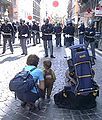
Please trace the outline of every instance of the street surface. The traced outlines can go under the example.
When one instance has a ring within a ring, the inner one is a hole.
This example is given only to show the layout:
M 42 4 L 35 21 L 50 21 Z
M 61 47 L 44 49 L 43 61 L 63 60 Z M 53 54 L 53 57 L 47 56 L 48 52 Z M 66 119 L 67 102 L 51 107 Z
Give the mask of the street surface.
M 26 64 L 26 62 L 27 56 L 23 56 L 19 55 L 22 53 L 20 46 L 19 48 L 19 40 L 18 43 L 14 45 L 14 54 L 11 54 L 10 50 L 8 48 L 4 55 L 1 54 L 2 52 L 2 47 L 0 47 L 0 116 L 0 120 L 102 120 L 102 58 L 101 56 L 97 54 L 96 56 L 97 56 L 96 64 L 94 67 L 96 73 L 95 75 L 95 79 L 100 86 L 99 97 L 97 97 L 97 107 L 92 109 L 86 110 L 73 110 L 58 108 L 57 107 L 54 103 L 53 99 L 53 95 L 59 91 L 62 90 L 65 84 L 65 77 L 64 75 L 67 68 L 67 62 L 65 57 L 64 59 L 65 53 L 64 47 L 58 48 L 57 49 L 54 45 L 54 56 L 57 58 L 51 60 L 53 64 L 52 67 L 55 71 L 55 72 L 57 79 L 54 85 L 50 102 L 45 104 L 42 110 L 38 111 L 39 110 L 32 111 L 32 112 L 25 109 L 20 106 L 20 102 L 17 98 L 17 100 L 15 100 L 14 92 L 13 94 L 9 89 L 9 81 L 13 78 L 15 74 L 21 70 Z M 37 54 L 40 58 L 40 60 L 39 67 L 42 68 L 42 64 L 44 59 L 44 52 L 43 45 L 41 44 L 39 44 L 35 46 L 28 45 L 28 55 L 31 54 Z

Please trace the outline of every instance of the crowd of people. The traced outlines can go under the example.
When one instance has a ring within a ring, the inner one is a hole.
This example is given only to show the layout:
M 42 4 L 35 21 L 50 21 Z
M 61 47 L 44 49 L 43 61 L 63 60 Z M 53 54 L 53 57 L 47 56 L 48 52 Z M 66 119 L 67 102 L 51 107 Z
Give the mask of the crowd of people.
M 18 39 L 20 39 L 20 43 L 22 51 L 22 54 L 20 55 L 27 55 L 28 53 L 27 48 L 27 44 L 31 44 L 33 42 L 32 46 L 34 46 L 37 44 L 41 43 L 41 39 L 43 40 L 43 44 L 45 53 L 45 57 L 47 57 L 49 56 L 48 51 L 49 48 L 51 58 L 55 58 L 55 56 L 53 54 L 53 43 L 52 36 L 55 35 L 56 45 L 56 47 L 62 47 L 62 43 L 63 42 L 65 47 L 68 47 L 74 45 L 74 40 L 76 28 L 75 27 L 71 20 L 67 20 L 66 25 L 62 26 L 61 22 L 60 24 L 59 22 L 54 24 L 50 23 L 49 19 L 47 19 L 45 20 L 43 25 L 39 26 L 41 25 L 37 22 L 36 21 L 32 21 L 32 24 L 28 22 L 25 22 L 25 20 L 20 19 L 20 21 L 16 23 L 14 22 L 10 23 L 8 18 L 6 18 L 3 24 L 0 20 L 0 45 L 2 45 L 1 42 L 1 34 L 3 37 L 3 49 L 2 54 L 4 54 L 6 50 L 6 45 L 7 41 L 8 41 L 10 48 L 11 53 L 13 54 L 14 51 L 13 44 L 15 44 L 16 32 L 18 36 Z M 95 33 L 94 22 L 91 20 L 89 20 L 88 25 L 88 27 L 85 27 L 84 23 L 82 21 L 78 28 L 79 42 L 79 44 L 85 44 L 85 45 L 87 48 L 90 43 L 93 58 L 96 59 L 95 50 Z M 63 41 L 62 40 L 62 34 L 64 38 Z
M 26 24 L 25 20 L 22 20 L 22 18 L 19 22 L 15 23 L 10 23 L 8 18 L 6 18 L 2 24 L 0 21 L 0 45 L 2 45 L 1 42 L 1 34 L 3 37 L 3 49 L 2 53 L 3 55 L 6 51 L 6 45 L 8 41 L 10 49 L 10 50 L 13 55 L 14 51 L 13 44 L 15 44 L 16 33 L 18 36 L 16 37 L 20 40 L 20 44 L 22 51 L 21 55 L 28 55 L 27 44 L 31 44 L 33 42 L 32 46 L 36 46 L 36 45 L 41 43 L 41 39 L 42 39 L 45 53 L 45 57 L 48 57 L 50 53 L 50 59 L 51 58 L 55 58 L 53 51 L 53 41 L 52 36 L 55 35 L 56 45 L 56 47 L 62 47 L 62 34 L 64 38 L 63 41 L 64 45 L 66 48 L 70 46 L 74 45 L 75 29 L 75 27 L 70 19 L 66 23 L 66 25 L 62 26 L 61 23 L 57 23 L 54 25 L 50 23 L 49 19 L 47 19 L 45 20 L 43 25 L 41 27 L 38 22 L 34 21 L 33 20 L 31 25 L 28 21 Z M 43 63 L 44 69 L 42 70 L 38 68 L 37 67 L 39 62 L 39 57 L 35 55 L 29 55 L 27 59 L 27 64 L 25 68 L 26 71 L 30 71 L 34 66 L 36 68 L 35 70 L 31 72 L 31 74 L 35 81 L 37 78 L 38 90 L 39 91 L 38 94 L 35 87 L 28 93 L 26 93 L 22 95 L 18 93 L 17 95 L 18 97 L 22 102 L 22 104 L 21 104 L 24 108 L 24 106 L 29 103 L 30 107 L 34 106 L 31 104 L 33 103 L 40 98 L 45 99 L 46 95 L 47 95 L 47 99 L 50 99 L 51 94 L 54 82 L 55 82 L 56 78 L 56 76 L 54 72 L 51 68 L 52 62 L 49 60 L 45 60 Z M 81 24 L 78 29 L 79 37 L 79 44 L 85 44 L 85 45 L 87 48 L 90 43 L 93 58 L 96 59 L 95 50 L 95 32 L 94 23 L 91 21 L 88 22 L 88 27 L 85 27 L 83 22 Z M 76 83 L 72 80 L 73 84 L 75 84 Z M 71 77 L 71 75 L 70 74 L 70 79 L 72 79 Z M 50 52 L 49 54 L 48 52 L 49 50 Z

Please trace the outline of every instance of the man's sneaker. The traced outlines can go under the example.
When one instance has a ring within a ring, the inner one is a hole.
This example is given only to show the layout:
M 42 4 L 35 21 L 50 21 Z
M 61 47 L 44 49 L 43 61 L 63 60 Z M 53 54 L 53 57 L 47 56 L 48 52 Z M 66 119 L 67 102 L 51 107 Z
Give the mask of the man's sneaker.
M 43 101 L 40 97 L 39 99 L 35 101 L 35 107 L 39 109 L 40 111 L 42 109 Z
M 25 107 L 27 103 L 25 102 L 21 102 L 21 106 L 24 108 Z

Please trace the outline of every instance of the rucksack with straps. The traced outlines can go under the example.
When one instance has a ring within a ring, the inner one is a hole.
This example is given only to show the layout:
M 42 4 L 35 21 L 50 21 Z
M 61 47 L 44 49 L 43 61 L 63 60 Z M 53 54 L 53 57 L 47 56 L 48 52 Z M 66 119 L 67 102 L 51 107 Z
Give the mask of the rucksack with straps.
M 20 72 L 16 74 L 14 78 L 10 81 L 9 86 L 10 91 L 14 91 L 16 93 L 21 92 L 22 93 L 27 92 L 31 90 L 32 90 L 35 85 L 37 81 L 37 79 L 34 83 L 34 79 L 33 76 L 29 73 L 36 69 L 37 68 L 33 68 L 29 71 L 25 71 L 24 69 Z

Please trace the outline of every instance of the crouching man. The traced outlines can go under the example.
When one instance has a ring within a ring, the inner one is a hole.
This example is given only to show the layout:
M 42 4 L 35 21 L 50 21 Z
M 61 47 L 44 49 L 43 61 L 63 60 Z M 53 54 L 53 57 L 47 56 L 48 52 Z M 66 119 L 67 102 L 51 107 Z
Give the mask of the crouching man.
M 25 94 L 17 93 L 18 100 L 19 98 L 22 102 L 21 106 L 24 107 L 27 105 L 29 106 L 29 109 L 32 109 L 36 107 L 39 107 L 40 110 L 40 106 L 38 105 L 42 105 L 40 104 L 42 101 L 41 97 L 42 98 L 43 97 L 44 85 L 44 80 L 43 71 L 37 67 L 37 66 L 39 62 L 39 57 L 36 55 L 31 54 L 31 55 L 28 56 L 26 64 L 27 64 L 24 68 L 25 71 L 29 71 L 30 73 L 33 77 L 35 79 L 33 79 L 34 81 L 37 85 L 33 87 L 33 89 L 31 91 L 27 92 L 23 93 Z M 34 68 L 35 68 L 31 73 L 30 70 Z M 36 106 L 37 104 L 38 106 Z

